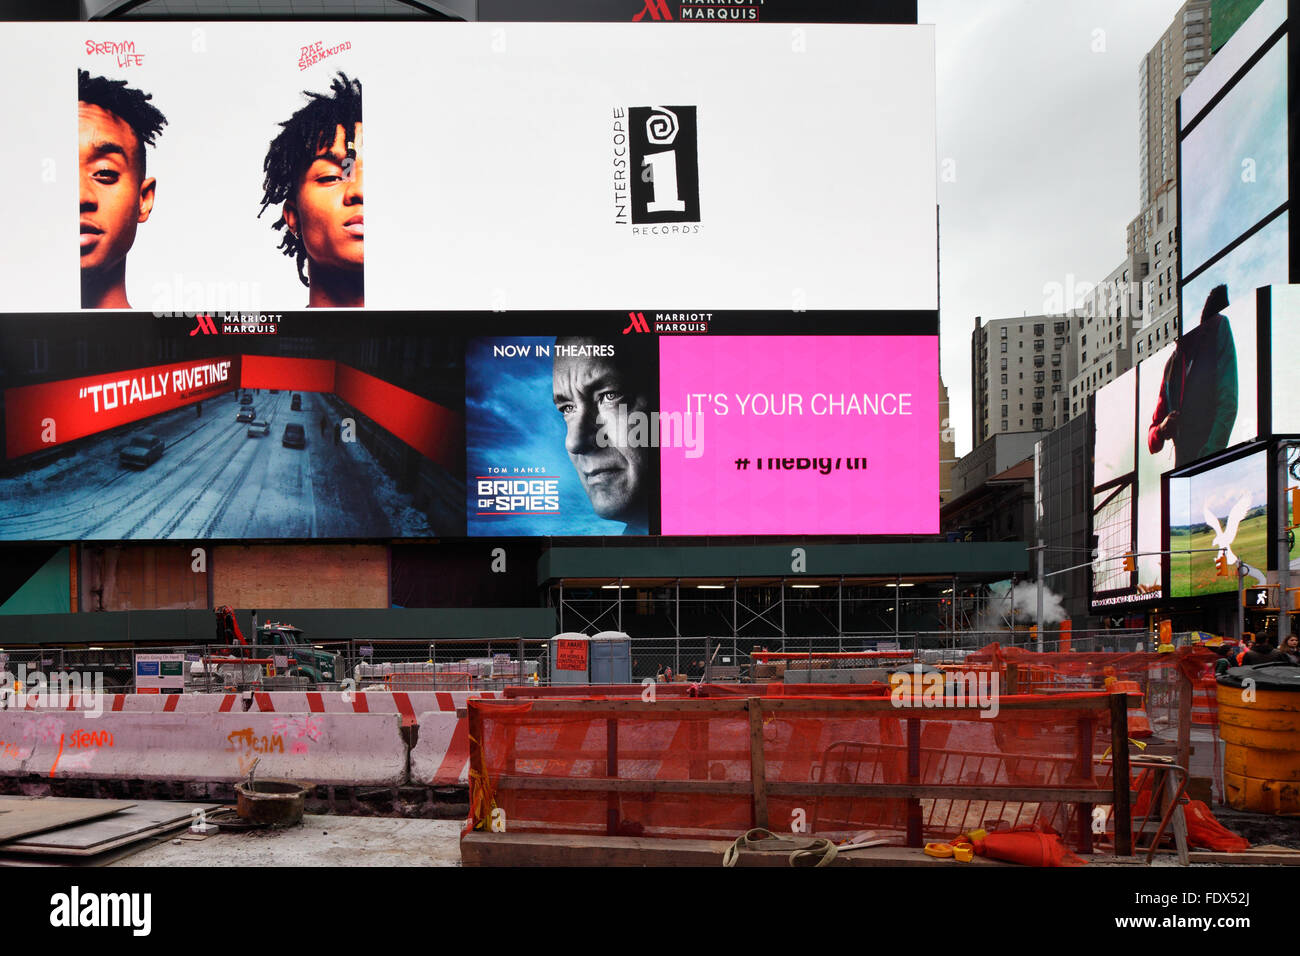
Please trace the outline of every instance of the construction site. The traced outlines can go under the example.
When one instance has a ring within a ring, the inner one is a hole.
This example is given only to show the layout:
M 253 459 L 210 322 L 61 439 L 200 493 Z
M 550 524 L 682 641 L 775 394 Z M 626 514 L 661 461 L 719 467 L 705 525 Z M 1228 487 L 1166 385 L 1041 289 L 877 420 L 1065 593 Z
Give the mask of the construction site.
M 577 891 L 534 881 L 539 869 L 591 881 L 600 901 L 639 871 L 757 869 L 802 883 L 798 868 L 876 868 L 884 921 L 929 931 L 940 909 L 965 922 L 1014 912 L 1013 929 L 1255 929 L 1300 852 L 1300 403 L 1286 360 L 1300 348 L 1300 246 L 1289 230 L 1297 179 L 1294 0 L 259 0 L 0 0 L 14 96 L 10 220 L 30 227 L 0 239 L 0 865 L 13 876 L 0 900 L 48 927 L 215 940 L 378 942 L 405 916 L 519 913 L 513 925 L 575 928 Z M 756 924 L 754 902 L 782 892 L 710 880 L 696 901 L 706 919 Z M 670 902 L 647 914 L 655 928 L 697 927 Z M 72 282 L 71 207 L 78 192 L 79 281 Z

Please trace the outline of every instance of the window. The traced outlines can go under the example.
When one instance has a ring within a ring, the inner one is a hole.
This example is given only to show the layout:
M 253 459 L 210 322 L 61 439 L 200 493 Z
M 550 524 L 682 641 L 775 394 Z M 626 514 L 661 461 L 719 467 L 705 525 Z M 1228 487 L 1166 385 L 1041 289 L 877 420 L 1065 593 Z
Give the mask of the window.
M 1087 338 L 1086 333 L 1081 335 L 1081 339 L 1080 342 L 1081 346 L 1086 347 L 1087 343 Z
M 1034 355 L 1034 368 L 1042 368 L 1045 363 L 1045 357 L 1042 355 Z
M 1059 366 L 1061 363 L 1061 354 L 1054 354 L 1052 357 L 1052 364 L 1055 366 Z
M 1054 348 L 1058 350 L 1064 347 L 1066 343 L 1066 338 L 1062 336 L 1055 339 Z
M 1060 369 L 1053 369 L 1052 374 L 1052 381 L 1058 383 L 1062 381 L 1062 374 Z
M 1034 325 L 1034 336 L 1040 336 L 1044 335 L 1045 324 L 1040 323 Z
M 1157 241 L 1154 246 L 1154 254 L 1158 256 L 1161 251 L 1161 242 Z
M 1042 414 L 1043 407 L 1043 403 L 1039 402 L 1035 402 L 1032 406 L 1032 410 L 1033 414 L 1038 415 Z M 1036 425 L 1035 427 L 1041 427 Z
M 1106 371 L 1108 375 L 1112 373 L 1112 367 L 1113 363 L 1108 361 Z
M 1063 335 L 1067 329 L 1067 324 L 1064 322 L 1056 322 L 1054 326 L 1055 335 Z
M 1007 358 L 1001 358 L 1001 369 L 1005 371 L 1008 367 L 1008 362 Z
M 1045 373 L 1040 371 L 1034 373 L 1034 380 L 1036 383 L 1040 383 L 1044 381 L 1044 377 Z
M 1005 340 L 1001 344 L 1001 353 L 1007 353 L 1008 349 L 1008 344 Z
M 1008 338 L 1008 328 L 1003 326 L 1000 330 L 1000 337 L 1004 340 Z
M 1008 377 L 1005 373 L 1001 375 L 1001 383 L 1003 386 L 1007 384 Z
M 1001 389 L 1001 399 L 1005 401 L 1008 396 L 1008 389 Z
M 1060 393 L 1062 390 L 1062 386 L 1058 385 L 1053 385 L 1052 390 L 1053 395 Z
M 1009 422 L 1005 419 L 1001 421 L 1001 430 L 1005 432 L 1009 430 Z
M 1043 430 L 1043 419 L 1039 418 L 1035 418 L 1033 421 L 1033 429 L 1039 431 Z
M 1044 351 L 1045 347 L 1045 342 L 1041 339 L 1037 339 L 1034 343 L 1034 352 L 1040 352 Z
M 1045 391 L 1044 387 L 1036 387 L 1034 390 L 1034 397 L 1037 399 L 1043 399 Z
M 1005 417 L 1008 413 L 1008 405 L 1001 405 L 1001 415 Z

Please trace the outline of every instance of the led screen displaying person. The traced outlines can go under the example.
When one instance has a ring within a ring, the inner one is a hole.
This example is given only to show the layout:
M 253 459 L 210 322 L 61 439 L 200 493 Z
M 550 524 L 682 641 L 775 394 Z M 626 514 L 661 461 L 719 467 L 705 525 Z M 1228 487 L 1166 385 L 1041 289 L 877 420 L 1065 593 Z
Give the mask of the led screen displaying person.
M 656 458 L 648 440 L 637 440 L 629 427 L 656 407 L 654 392 L 655 353 L 650 349 L 637 347 L 630 339 L 615 344 L 584 337 L 561 337 L 556 340 L 553 370 L 553 400 L 566 425 L 565 448 L 597 516 L 626 523 L 625 534 L 648 534 L 650 500 Z
M 309 289 L 308 307 L 360 307 L 364 305 L 364 233 L 362 127 L 362 84 L 341 72 L 333 79 L 328 95 L 303 91 L 309 102 L 281 125 L 283 131 L 271 142 L 263 164 L 265 176 L 261 215 L 269 205 L 281 204 L 281 215 L 272 228 L 285 231 L 279 246 L 284 255 L 295 260 L 300 281 Z
M 1165 366 L 1159 399 L 1148 432 L 1148 448 L 1152 454 L 1159 453 L 1166 440 L 1173 441 L 1175 448 L 1175 467 L 1181 467 L 1226 448 L 1238 413 L 1237 357 L 1231 325 L 1223 311 L 1229 304 L 1227 286 L 1220 285 L 1211 290 L 1203 307 L 1200 324 L 1183 335 Z
M 168 120 L 151 102 L 152 95 L 129 87 L 124 80 L 113 80 L 78 69 L 79 207 L 81 306 L 90 309 L 124 309 L 130 307 L 126 292 L 126 258 L 134 243 L 138 226 L 148 220 L 155 202 L 156 178 L 146 176 L 146 146 L 152 146 Z

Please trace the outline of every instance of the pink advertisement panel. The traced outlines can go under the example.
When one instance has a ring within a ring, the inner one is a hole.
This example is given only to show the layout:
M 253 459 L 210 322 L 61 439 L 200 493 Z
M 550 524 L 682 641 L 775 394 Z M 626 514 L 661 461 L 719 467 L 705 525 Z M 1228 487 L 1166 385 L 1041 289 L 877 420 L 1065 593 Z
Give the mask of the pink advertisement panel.
M 939 529 L 938 341 L 932 336 L 661 337 L 661 417 L 656 431 L 662 457 L 662 534 L 887 534 L 936 533 Z

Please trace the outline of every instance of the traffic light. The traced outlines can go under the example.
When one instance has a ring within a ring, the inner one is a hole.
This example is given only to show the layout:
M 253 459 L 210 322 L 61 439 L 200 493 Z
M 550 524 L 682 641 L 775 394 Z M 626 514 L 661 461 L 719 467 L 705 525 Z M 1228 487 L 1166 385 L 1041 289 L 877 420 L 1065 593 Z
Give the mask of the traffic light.
M 1135 556 L 1133 553 L 1129 553 L 1124 556 L 1123 570 L 1126 572 L 1131 572 L 1135 571 Z
M 1217 571 L 1216 576 L 1229 576 L 1226 555 L 1220 554 L 1215 558 L 1215 563 Z

